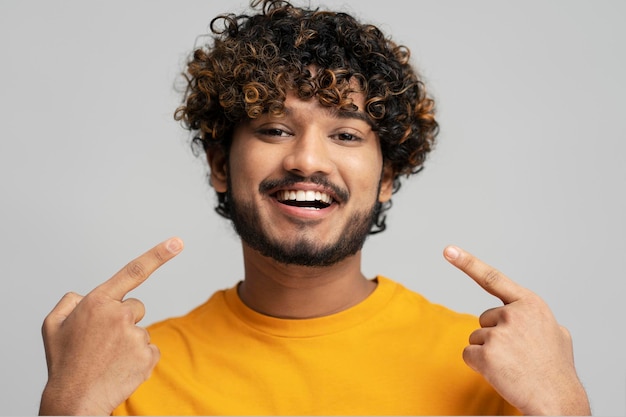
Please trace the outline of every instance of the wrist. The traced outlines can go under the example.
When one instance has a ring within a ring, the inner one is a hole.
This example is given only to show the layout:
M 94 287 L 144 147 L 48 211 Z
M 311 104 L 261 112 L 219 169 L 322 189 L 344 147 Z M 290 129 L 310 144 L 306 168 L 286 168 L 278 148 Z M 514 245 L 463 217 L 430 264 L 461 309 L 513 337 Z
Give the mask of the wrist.
M 586 392 L 581 384 L 579 383 L 568 389 L 559 389 L 555 395 L 548 399 L 542 404 L 533 404 L 528 411 L 522 411 L 526 415 L 548 415 L 553 416 L 557 415 L 562 416 L 591 416 L 591 411 L 589 401 Z
M 58 416 L 63 415 L 67 416 L 74 415 L 110 415 L 112 411 L 106 410 L 98 405 L 96 401 L 89 400 L 86 395 L 81 395 L 81 393 L 67 387 L 63 388 L 58 388 L 48 383 L 44 389 L 41 399 L 38 416 Z

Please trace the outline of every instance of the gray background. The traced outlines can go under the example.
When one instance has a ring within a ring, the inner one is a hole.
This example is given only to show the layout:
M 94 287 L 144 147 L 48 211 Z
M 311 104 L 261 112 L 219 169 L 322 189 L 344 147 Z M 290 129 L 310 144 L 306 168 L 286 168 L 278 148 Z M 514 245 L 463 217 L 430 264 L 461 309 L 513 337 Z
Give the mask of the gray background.
M 330 3 L 378 25 L 412 49 L 414 59 L 438 101 L 441 139 L 424 172 L 406 183 L 394 200 L 388 231 L 366 242 L 364 270 L 370 276 L 382 273 L 453 309 L 477 314 L 499 303 L 441 258 L 444 245 L 458 243 L 545 298 L 562 324 L 572 331 L 578 368 L 597 415 L 625 415 L 626 371 L 624 348 L 623 260 L 626 252 L 625 147 L 626 3 L 605 1 L 448 2 L 415 0 L 408 11 L 405 1 L 344 0 Z M 147 304 L 145 323 L 184 313 L 205 300 L 214 290 L 229 287 L 242 277 L 240 246 L 229 225 L 213 212 L 214 194 L 205 181 L 205 166 L 188 150 L 187 135 L 171 117 L 180 99 L 173 86 L 196 36 L 205 32 L 209 20 L 220 11 L 239 10 L 245 2 L 189 1 L 0 1 L 0 248 L 1 264 L 0 414 L 34 415 L 47 374 L 39 329 L 43 318 L 66 291 L 87 292 L 137 255 L 172 234 L 183 237 L 187 249 L 133 293 Z

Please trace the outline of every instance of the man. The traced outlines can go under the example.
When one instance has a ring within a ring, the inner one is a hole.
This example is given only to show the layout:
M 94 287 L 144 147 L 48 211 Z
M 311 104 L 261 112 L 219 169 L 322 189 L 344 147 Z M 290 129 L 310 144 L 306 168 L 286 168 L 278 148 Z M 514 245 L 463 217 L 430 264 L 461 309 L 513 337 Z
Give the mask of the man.
M 505 304 L 476 318 L 435 305 L 384 276 L 368 278 L 361 273 L 361 249 L 368 233 L 385 230 L 385 213 L 402 176 L 418 173 L 437 136 L 434 104 L 409 61 L 408 51 L 387 39 L 376 27 L 362 24 L 346 14 L 302 9 L 279 0 L 253 3 L 261 10 L 252 16 L 224 16 L 213 20 L 214 45 L 196 50 L 188 66 L 189 87 L 183 104 L 176 113 L 206 151 L 212 185 L 218 194 L 218 212 L 231 220 L 242 240 L 246 276 L 239 284 L 218 293 L 186 316 L 157 323 L 146 330 L 136 325 L 145 314 L 142 302 L 124 296 L 184 248 L 181 240 L 173 237 L 150 250 L 85 296 L 68 293 L 45 319 L 43 330 L 49 374 L 40 409 L 41 414 L 469 414 L 589 414 L 588 399 L 575 371 L 571 340 L 540 298 L 461 249 L 450 245 L 443 256 Z

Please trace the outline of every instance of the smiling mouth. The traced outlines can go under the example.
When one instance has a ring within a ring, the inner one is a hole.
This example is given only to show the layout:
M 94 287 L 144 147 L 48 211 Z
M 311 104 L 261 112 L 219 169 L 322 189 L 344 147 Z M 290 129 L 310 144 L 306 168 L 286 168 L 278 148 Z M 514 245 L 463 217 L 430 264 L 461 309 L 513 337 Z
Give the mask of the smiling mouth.
M 328 194 L 318 191 L 306 190 L 308 191 L 300 190 L 280 190 L 275 193 L 275 198 L 281 203 L 286 205 L 298 207 L 318 210 L 326 208 L 333 204 L 334 199 Z

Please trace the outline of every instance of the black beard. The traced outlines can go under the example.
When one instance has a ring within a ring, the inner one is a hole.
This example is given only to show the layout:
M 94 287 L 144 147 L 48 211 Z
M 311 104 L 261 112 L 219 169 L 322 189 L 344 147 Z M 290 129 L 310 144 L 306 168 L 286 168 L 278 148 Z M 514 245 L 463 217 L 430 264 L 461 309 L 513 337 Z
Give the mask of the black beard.
M 336 241 L 325 245 L 303 237 L 292 242 L 276 241 L 270 238 L 264 231 L 262 227 L 257 207 L 252 204 L 238 201 L 233 197 L 231 184 L 228 184 L 227 197 L 230 204 L 230 217 L 236 232 L 246 244 L 263 255 L 275 259 L 278 263 L 311 267 L 325 267 L 333 265 L 358 252 L 362 247 L 377 216 L 379 204 L 376 200 L 368 210 L 356 213 L 352 217 Z

